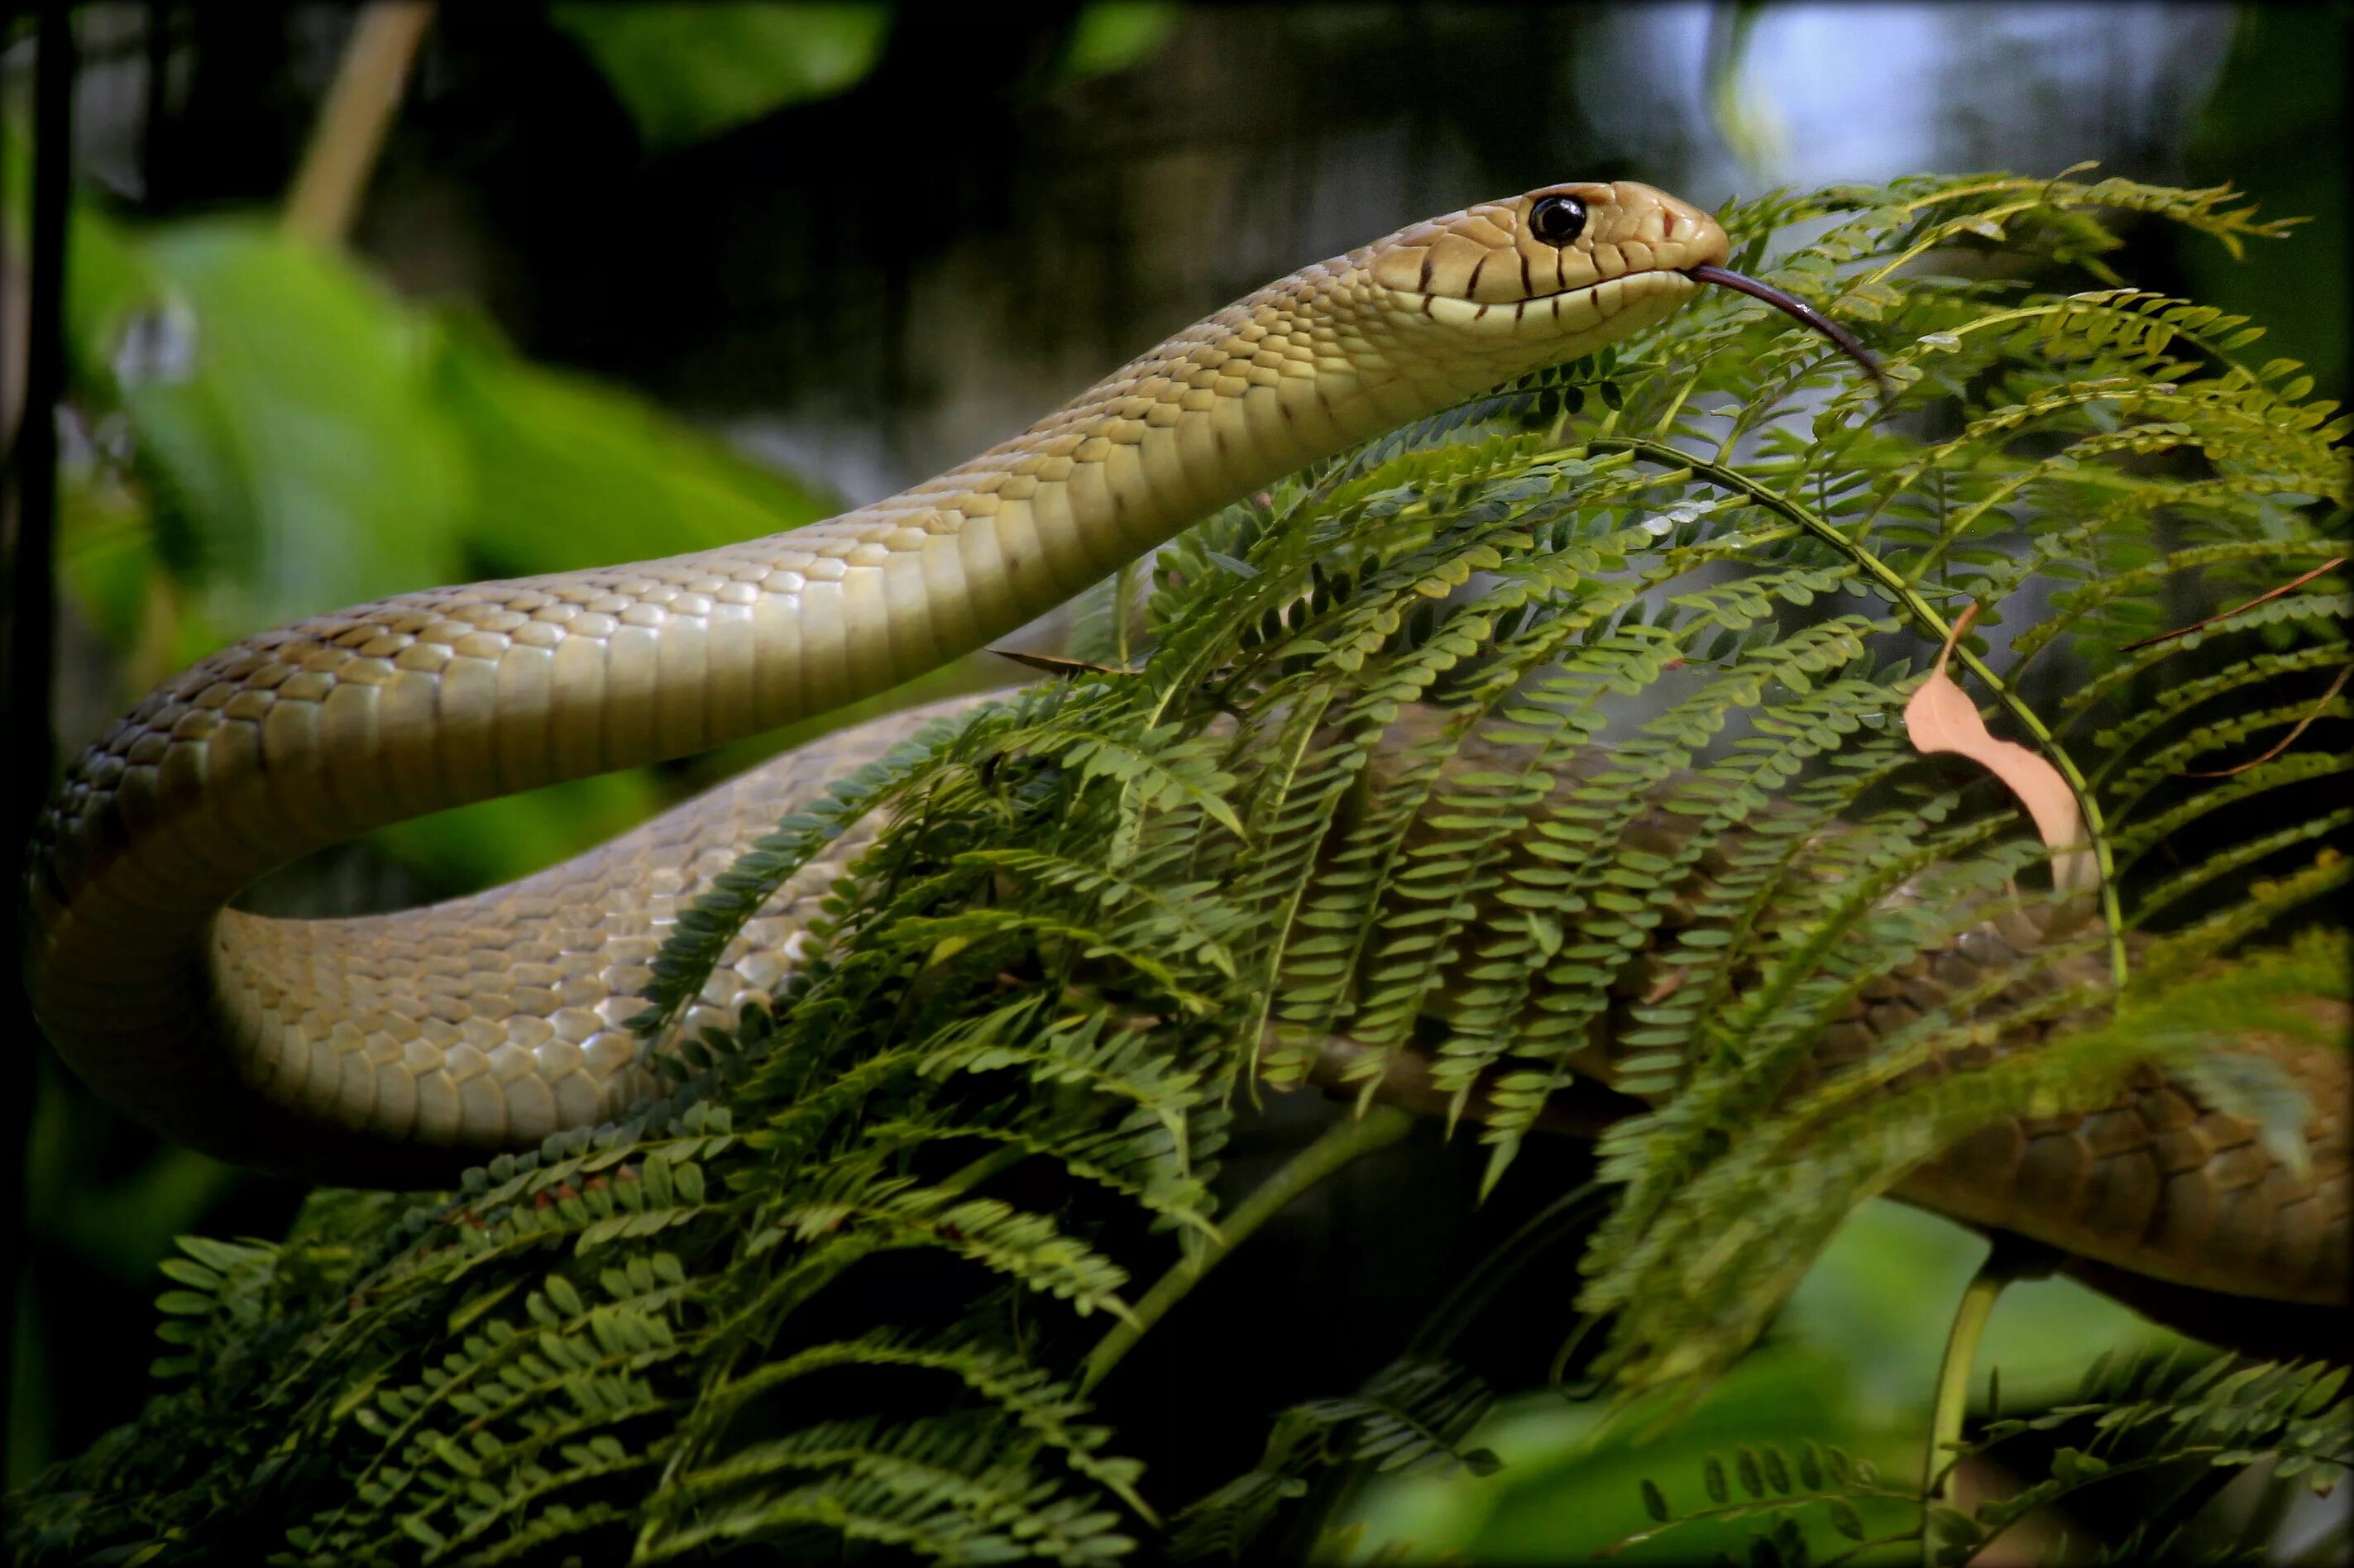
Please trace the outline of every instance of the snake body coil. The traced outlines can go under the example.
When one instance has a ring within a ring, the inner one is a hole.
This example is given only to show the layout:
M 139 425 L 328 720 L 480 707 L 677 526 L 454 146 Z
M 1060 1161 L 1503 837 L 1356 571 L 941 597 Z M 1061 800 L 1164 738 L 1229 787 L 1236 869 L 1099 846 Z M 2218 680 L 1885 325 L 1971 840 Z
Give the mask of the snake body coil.
M 811 526 L 689 556 L 399 596 L 264 633 L 207 658 L 150 695 L 77 761 L 38 826 L 27 879 L 34 924 L 27 977 L 39 1019 L 71 1066 L 101 1093 L 163 1133 L 241 1163 L 345 1182 L 435 1181 L 490 1153 L 613 1117 L 651 1085 L 627 1027 L 667 921 L 788 806 L 913 727 L 889 720 L 774 763 L 585 856 L 503 889 L 391 916 L 272 921 L 226 908 L 238 891 L 273 867 L 387 823 L 550 783 L 681 756 L 762 732 L 898 684 L 1042 613 L 1215 508 L 1325 455 L 1531 370 L 1583 355 L 1666 315 L 1727 260 L 1727 238 L 1711 217 L 1645 185 L 1560 185 L 1420 224 L 1278 281 L 1163 342 L 1010 441 L 903 493 Z M 689 1026 L 726 1021 L 790 972 L 810 902 L 839 869 L 829 862 L 785 887 L 729 951 Z M 2343 1127 L 2332 1202 L 2343 1218 Z
M 626 1019 L 652 941 L 608 938 L 626 902 L 671 896 L 660 838 L 631 837 L 496 909 L 538 928 L 484 930 L 480 899 L 368 921 L 277 923 L 223 909 L 262 872 L 384 824 L 523 789 L 688 754 L 817 714 L 896 684 L 1040 614 L 1206 513 L 1317 458 L 1535 367 L 1582 354 L 1660 317 L 1698 286 L 1680 270 L 1725 260 L 1725 236 L 1711 217 L 1641 185 L 1563 185 L 1454 214 L 1295 273 L 1169 339 L 1013 440 L 906 493 L 821 524 L 695 556 L 400 596 L 266 633 L 211 655 L 152 694 L 79 759 L 38 828 L 29 877 L 36 933 L 29 978 L 38 1016 L 69 1062 L 101 1092 L 166 1134 L 241 1162 L 335 1177 L 400 1180 L 611 1115 L 643 1088 Z M 1540 240 L 1527 220 L 1538 207 L 1583 217 Z

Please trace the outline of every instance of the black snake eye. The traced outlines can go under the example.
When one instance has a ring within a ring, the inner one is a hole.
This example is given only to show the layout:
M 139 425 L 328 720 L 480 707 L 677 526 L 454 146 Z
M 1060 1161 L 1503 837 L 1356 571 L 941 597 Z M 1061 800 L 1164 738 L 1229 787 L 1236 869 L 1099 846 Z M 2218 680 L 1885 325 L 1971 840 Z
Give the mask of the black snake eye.
M 1539 239 L 1556 247 L 1565 246 L 1575 241 L 1584 230 L 1588 214 L 1584 204 L 1573 197 L 1561 195 L 1551 195 L 1539 199 L 1532 207 L 1530 217 L 1531 232 Z

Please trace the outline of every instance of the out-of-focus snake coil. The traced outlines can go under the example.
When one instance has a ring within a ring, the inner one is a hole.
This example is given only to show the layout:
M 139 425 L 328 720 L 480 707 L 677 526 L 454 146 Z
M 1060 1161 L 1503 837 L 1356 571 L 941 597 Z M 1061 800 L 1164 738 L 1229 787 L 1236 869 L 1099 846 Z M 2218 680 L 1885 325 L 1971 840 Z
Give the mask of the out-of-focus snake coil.
M 652 1086 L 630 1019 L 668 922 L 781 812 L 911 729 L 907 716 L 861 727 L 777 761 L 577 860 L 493 892 L 386 917 L 269 920 L 225 907 L 260 874 L 379 826 L 477 800 L 702 750 L 876 694 L 1019 626 L 1228 501 L 1373 434 L 1660 320 L 1728 257 L 1713 218 L 1645 185 L 1559 185 L 1421 224 L 1281 280 L 1172 337 L 1013 439 L 910 491 L 815 525 L 694 556 L 403 595 L 269 631 L 211 655 L 152 694 L 79 758 L 39 823 L 30 859 L 28 985 L 44 1027 L 73 1068 L 109 1098 L 168 1135 L 241 1163 L 347 1182 L 435 1181 L 493 1151 L 611 1118 Z M 1988 1128 L 1914 1177 L 1909 1193 L 1954 1213 L 2195 1285 L 2304 1301 L 2346 1295 L 2344 1054 L 2283 1051 L 2317 1105 L 2311 1176 L 2296 1179 L 2258 1149 L 2252 1129 L 2155 1076 L 2096 1115 Z M 725 1024 L 788 975 L 839 854 L 800 874 L 741 934 L 686 1024 Z M 1867 1010 L 1901 1008 L 1946 958 L 1928 954 Z
M 2320 1305 L 2347 1298 L 2349 1228 L 2349 1061 L 2346 1050 L 2245 1028 L 2228 1040 L 2232 1053 L 2264 1059 L 2308 1102 L 2303 1171 L 2266 1149 L 2254 1123 L 2217 1107 L 2152 1063 L 2137 1066 L 2108 1104 L 2084 1113 L 1999 1119 L 1972 1133 L 1907 1176 L 1897 1195 L 1959 1219 L 2031 1238 L 2098 1266 L 2200 1290 Z M 1876 977 L 1819 1036 L 1781 1097 L 1795 1097 L 1863 1059 L 1885 1038 L 1967 995 L 1980 999 L 1962 1011 L 1978 1039 L 1956 1055 L 1935 1054 L 1892 1080 L 1892 1088 L 2037 1046 L 2061 1022 L 2037 1014 L 2032 1003 L 2080 986 L 2097 993 L 2107 972 L 2105 953 L 2050 948 L 2092 917 L 2085 899 L 2058 906 L 2008 900 L 1960 920 L 1960 935 Z M 1729 837 L 1696 859 L 1684 887 L 1613 986 L 1614 1007 L 1570 1065 L 1597 1085 L 1616 1086 L 1624 1037 L 1642 1028 L 1633 1005 L 1672 992 L 1681 979 L 1666 958 L 1725 865 Z M 1676 779 L 1654 788 L 1624 833 L 1627 845 L 1677 864 L 1698 822 L 1673 810 Z M 1488 776 L 1524 771 L 1523 749 L 1475 731 L 1451 746 L 1448 766 Z M 1441 720 L 1435 709 L 1405 708 L 1367 771 L 1379 779 Z M 1608 765 L 1606 756 L 1589 751 L 1558 772 L 1553 805 L 1533 808 L 1532 821 L 1556 809 L 1575 812 L 1580 776 Z M 2294 999 L 2326 1040 L 2349 1033 L 2349 1006 L 2329 997 Z M 1790 868 L 1799 880 L 1839 874 L 1802 852 Z M 1475 921 L 1514 918 L 1508 905 L 1475 902 Z M 2153 1311 L 2182 1303 L 2143 1290 L 2133 1299 Z M 1408 842 L 1437 836 L 1426 823 L 1415 823 Z M 1890 905 L 1918 896 L 1908 885 L 1891 893 Z M 1769 904 L 1758 924 L 1775 929 L 1776 909 Z

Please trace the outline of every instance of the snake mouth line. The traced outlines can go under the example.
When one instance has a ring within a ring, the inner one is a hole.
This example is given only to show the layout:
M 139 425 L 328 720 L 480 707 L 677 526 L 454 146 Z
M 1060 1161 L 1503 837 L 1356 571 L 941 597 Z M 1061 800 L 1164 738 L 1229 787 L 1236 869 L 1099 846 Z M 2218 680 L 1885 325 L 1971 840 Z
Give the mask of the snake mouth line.
M 1869 375 L 1885 398 L 1893 397 L 1894 387 L 1874 356 L 1855 335 L 1802 300 L 1747 276 L 1711 263 L 1685 269 L 1685 275 L 1700 282 L 1717 284 L 1747 295 L 1775 307 L 1830 341 L 1839 350 Z

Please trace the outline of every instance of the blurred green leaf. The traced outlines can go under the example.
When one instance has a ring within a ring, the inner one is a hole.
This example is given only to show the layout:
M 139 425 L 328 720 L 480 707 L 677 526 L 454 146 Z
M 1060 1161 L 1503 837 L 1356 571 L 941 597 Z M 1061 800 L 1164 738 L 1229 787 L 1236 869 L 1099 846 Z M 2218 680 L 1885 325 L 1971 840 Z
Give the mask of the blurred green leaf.
M 1081 7 L 1075 19 L 1056 72 L 1057 79 L 1068 81 L 1126 69 L 1140 62 L 1161 45 L 1174 26 L 1182 7 L 1167 0 L 1096 0 Z
M 66 592 L 111 646 L 126 650 L 140 643 L 149 615 L 157 564 L 153 514 L 143 495 L 120 482 L 118 475 L 86 470 L 65 475 L 59 512 L 57 567 Z
M 79 611 L 129 655 L 125 697 L 219 643 L 286 621 L 396 592 L 492 575 L 527 575 L 691 551 L 790 528 L 834 512 L 834 498 L 758 467 L 626 392 L 518 359 L 485 322 L 424 312 L 392 296 L 356 265 L 250 220 L 205 220 L 139 232 L 87 208 L 80 215 L 68 313 L 76 404 L 93 443 L 69 474 L 60 534 L 60 569 Z M 650 773 L 581 781 L 387 830 L 377 842 L 440 891 L 518 875 L 610 835 L 657 808 L 665 793 Z
M 694 4 L 555 4 L 549 19 L 581 43 L 627 108 L 649 150 L 666 151 L 691 144 L 790 105 L 842 92 L 864 78 L 880 57 L 891 21 L 890 6 L 872 4 L 769 4 L 748 0 L 710 0 Z
M 1708 101 L 1716 129 L 1744 170 L 1754 175 L 1771 166 L 1787 144 L 1786 130 L 1771 100 L 1756 91 L 1744 79 L 1750 45 L 1764 6 L 1755 0 L 1740 0 L 1733 5 L 1717 8 L 1711 16 L 1704 69 Z
M 474 480 L 465 535 L 472 571 L 520 574 L 623 562 L 737 542 L 828 516 L 839 508 L 835 498 L 751 464 L 712 438 L 666 417 L 631 395 L 576 376 L 543 369 L 518 359 L 481 323 L 452 320 L 442 333 L 430 390 L 436 406 L 459 431 Z
M 136 245 L 143 287 L 79 344 L 85 377 L 112 384 L 145 473 L 168 493 L 159 545 L 185 577 L 202 587 L 207 620 L 227 636 L 350 602 L 448 580 L 458 569 L 469 482 L 458 433 L 435 408 L 430 387 L 437 336 L 429 322 L 400 309 L 355 270 L 249 220 L 211 220 L 158 229 Z
M 1787 1307 L 1777 1332 L 1837 1350 L 1849 1367 L 1860 1419 L 1898 1426 L 1924 1422 L 1952 1312 L 1987 1250 L 1983 1238 L 1949 1220 L 1893 1202 L 1875 1202 L 1851 1216 Z M 2065 1400 L 2084 1363 L 2103 1350 L 2126 1351 L 2163 1346 L 2175 1337 L 2111 1298 L 2064 1277 L 2016 1282 L 2005 1291 L 1980 1346 L 1978 1366 L 2000 1369 L 2007 1404 L 2023 1407 Z M 1818 1435 L 1840 1442 L 1837 1432 Z
M 1494 1477 L 1420 1477 L 1372 1482 L 1349 1516 L 1364 1525 L 1368 1552 L 1388 1545 L 1416 1563 L 1460 1552 L 1475 1562 L 1572 1561 L 1657 1523 L 1655 1502 L 1691 1510 L 1707 1500 L 1710 1451 L 1770 1443 L 1800 1456 L 1799 1477 L 1811 1490 L 1826 1479 L 1819 1461 L 1809 1469 L 1806 1443 L 1832 1444 L 1893 1474 L 1915 1469 L 1939 1357 L 1955 1304 L 1986 1249 L 1985 1241 L 1948 1220 L 1882 1201 L 1857 1212 L 1791 1298 L 1770 1340 L 1750 1354 L 1687 1416 L 1652 1439 L 1640 1409 L 1606 1424 L 1606 1402 L 1567 1403 L 1543 1393 L 1507 1400 L 1469 1439 L 1496 1449 L 1505 1465 Z M 2019 1283 L 2005 1293 L 1980 1350 L 1978 1367 L 2001 1369 L 2007 1404 L 2017 1407 L 2066 1400 L 2086 1361 L 2099 1352 L 2159 1347 L 2173 1339 L 2120 1305 L 2063 1278 Z M 1623 1553 L 1627 1563 L 1702 1562 L 1715 1551 L 1739 1551 L 1755 1522 L 1688 1525 Z M 1847 1539 L 1909 1522 L 1893 1508 L 1842 1506 L 1804 1515 L 1810 1545 L 1826 1557 Z M 1914 1547 L 1868 1561 L 1918 1560 Z
M 1847 1367 L 1833 1351 L 1797 1341 L 1762 1346 L 1728 1374 L 1699 1406 L 1655 1441 L 1645 1441 L 1641 1414 L 1606 1425 L 1600 1403 L 1566 1404 L 1549 1393 L 1530 1394 L 1508 1403 L 1474 1435 L 1497 1451 L 1505 1467 L 1491 1478 L 1417 1478 L 1371 1484 L 1351 1516 L 1365 1523 L 1367 1548 L 1401 1550 L 1405 1562 L 1438 1562 L 1453 1552 L 1481 1563 L 1573 1562 L 1655 1526 L 1654 1501 L 1685 1512 L 1707 1504 L 1710 1452 L 1743 1443 L 1776 1443 L 1795 1451 L 1806 1438 L 1825 1435 L 1884 1464 L 1905 1465 L 1915 1451 L 1914 1434 L 1897 1430 L 1853 1431 L 1849 1425 Z M 1751 1523 L 1681 1526 L 1658 1542 L 1631 1548 L 1618 1560 L 1632 1563 L 1690 1563 L 1743 1546 Z M 1836 1528 L 1826 1511 L 1812 1519 L 1819 1545 L 1832 1542 Z

